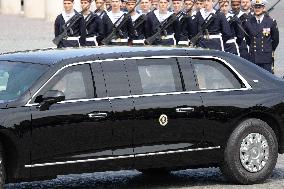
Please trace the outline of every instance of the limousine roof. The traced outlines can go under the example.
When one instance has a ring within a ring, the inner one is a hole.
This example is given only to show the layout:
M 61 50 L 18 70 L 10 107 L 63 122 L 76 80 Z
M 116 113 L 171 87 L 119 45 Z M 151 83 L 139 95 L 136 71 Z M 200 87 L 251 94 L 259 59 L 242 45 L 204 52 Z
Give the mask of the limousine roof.
M 76 60 L 85 61 L 97 59 L 114 58 L 121 57 L 122 53 L 125 57 L 136 55 L 134 56 L 153 56 L 153 53 L 158 56 L 167 55 L 184 55 L 190 51 L 190 55 L 200 55 L 200 51 L 205 51 L 201 49 L 196 49 L 173 47 L 140 47 L 118 46 L 114 46 L 112 47 L 107 47 L 85 48 L 76 48 L 54 49 L 48 49 L 28 51 L 24 51 L 9 53 L 5 53 L 0 56 L 0 61 L 26 62 L 32 63 L 47 64 L 51 65 L 59 62 L 69 60 L 73 61 Z M 212 51 L 210 52 L 216 55 L 217 51 Z M 208 52 L 205 54 L 209 54 Z

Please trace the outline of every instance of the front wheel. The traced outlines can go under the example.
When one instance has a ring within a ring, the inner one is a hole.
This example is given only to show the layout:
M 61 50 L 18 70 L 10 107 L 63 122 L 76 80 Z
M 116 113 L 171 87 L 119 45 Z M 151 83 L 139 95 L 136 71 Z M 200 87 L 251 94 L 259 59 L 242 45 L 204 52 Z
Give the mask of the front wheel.
M 259 183 L 264 181 L 271 175 L 274 168 L 276 164 L 278 155 L 278 145 L 276 136 L 274 132 L 270 126 L 265 122 L 261 120 L 252 118 L 254 119 L 248 119 L 239 124 L 233 132 L 228 140 L 224 150 L 224 157 L 223 161 L 221 165 L 221 170 L 226 178 L 230 181 L 241 184 L 252 184 Z

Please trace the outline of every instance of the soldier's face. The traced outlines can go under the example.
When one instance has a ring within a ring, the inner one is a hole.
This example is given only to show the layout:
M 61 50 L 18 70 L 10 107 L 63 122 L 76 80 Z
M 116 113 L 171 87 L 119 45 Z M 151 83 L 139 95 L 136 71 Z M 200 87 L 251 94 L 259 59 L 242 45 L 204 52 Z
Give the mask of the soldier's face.
M 135 2 L 133 1 L 128 1 L 130 2 L 126 3 L 126 7 L 128 11 L 132 10 L 135 6 Z
M 237 0 L 233 0 L 235 1 L 231 1 L 231 7 L 234 13 L 235 12 L 236 13 L 240 11 L 241 3 L 241 1 Z
M 159 3 L 159 9 L 162 11 L 167 11 L 168 5 L 168 1 L 166 0 L 160 0 Z
M 70 12 L 73 8 L 73 4 L 74 6 L 73 2 L 69 1 L 64 1 L 63 3 L 64 9 L 66 12 Z
M 121 1 L 119 0 L 111 0 L 111 6 L 113 10 L 119 10 L 121 5 Z
M 102 9 L 103 9 L 104 5 L 104 1 L 102 0 L 96 0 L 96 7 Z
M 242 0 L 241 2 L 241 6 L 243 10 L 247 11 L 248 10 L 251 8 L 251 1 L 249 0 Z
M 211 10 L 213 7 L 213 0 L 204 0 L 204 8 L 207 10 Z
M 202 1 L 197 1 L 195 5 L 196 12 L 197 11 L 201 9 L 204 8 L 204 2 Z
M 142 0 L 140 6 L 141 10 L 145 12 L 148 12 L 150 9 L 150 1 L 148 0 Z
M 90 5 L 89 1 L 81 1 L 81 6 L 82 10 L 85 10 L 90 9 Z
M 193 1 L 185 1 L 184 3 L 184 7 L 186 10 L 190 10 L 188 9 L 192 8 L 193 4 Z
M 265 7 L 263 6 L 255 5 L 254 7 L 253 5 L 254 13 L 256 16 L 259 16 L 264 13 L 265 9 Z
M 180 1 L 173 1 L 172 4 L 175 11 L 176 12 L 180 11 L 182 6 L 182 2 Z
M 219 5 L 220 3 L 220 8 L 223 13 L 226 14 L 228 13 L 229 9 L 229 3 L 227 2 L 220 2 Z
M 151 5 L 154 10 L 154 8 L 158 9 L 159 7 L 159 2 L 156 0 L 152 0 Z

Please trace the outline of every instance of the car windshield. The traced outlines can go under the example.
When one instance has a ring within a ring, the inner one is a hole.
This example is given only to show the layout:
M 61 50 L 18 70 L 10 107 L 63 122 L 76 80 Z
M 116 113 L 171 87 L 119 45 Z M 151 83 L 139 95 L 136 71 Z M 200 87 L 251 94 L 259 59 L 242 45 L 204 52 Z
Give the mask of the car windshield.
M 0 103 L 11 101 L 16 99 L 30 88 L 33 83 L 43 74 L 46 69 L 48 69 L 48 66 L 44 65 L 28 63 L 12 62 L 0 61 Z

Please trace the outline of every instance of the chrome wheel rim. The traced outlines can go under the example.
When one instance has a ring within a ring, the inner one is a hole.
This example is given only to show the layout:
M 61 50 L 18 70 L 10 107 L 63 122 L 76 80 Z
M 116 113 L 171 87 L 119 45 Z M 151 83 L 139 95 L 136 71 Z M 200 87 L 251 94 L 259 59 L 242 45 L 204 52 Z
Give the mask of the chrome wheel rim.
M 245 137 L 242 141 L 240 149 L 240 158 L 242 166 L 248 171 L 254 173 L 259 171 L 263 169 L 267 163 L 269 158 L 269 146 L 267 141 L 265 137 L 262 135 L 258 133 L 251 133 Z

